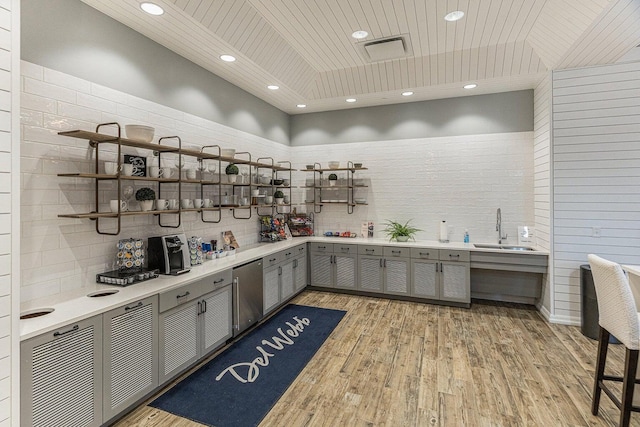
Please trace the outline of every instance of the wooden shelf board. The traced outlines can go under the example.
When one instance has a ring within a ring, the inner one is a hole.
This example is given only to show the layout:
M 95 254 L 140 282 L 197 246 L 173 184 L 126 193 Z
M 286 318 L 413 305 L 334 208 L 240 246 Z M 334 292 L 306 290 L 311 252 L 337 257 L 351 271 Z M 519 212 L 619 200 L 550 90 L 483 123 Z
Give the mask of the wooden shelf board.
M 368 168 L 364 167 L 357 168 L 353 167 L 355 168 L 337 168 L 333 169 L 333 168 L 311 169 L 299 169 L 299 171 L 308 172 L 320 172 L 351 171 L 353 172 L 363 170 L 368 170 Z
M 99 133 L 81 130 L 72 130 L 70 131 L 63 131 L 58 133 L 59 135 L 66 136 L 93 141 L 97 143 L 107 143 L 118 144 L 118 138 L 113 136 Z M 178 151 L 178 147 L 162 145 L 155 143 L 150 143 L 124 138 L 120 138 L 120 143 L 124 146 L 146 149 L 164 152 Z

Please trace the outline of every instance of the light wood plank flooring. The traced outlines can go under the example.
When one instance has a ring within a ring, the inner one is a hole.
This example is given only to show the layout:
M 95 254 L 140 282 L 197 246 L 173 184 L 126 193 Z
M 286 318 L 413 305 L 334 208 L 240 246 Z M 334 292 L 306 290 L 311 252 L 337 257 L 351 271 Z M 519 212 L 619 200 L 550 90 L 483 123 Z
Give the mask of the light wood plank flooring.
M 264 419 L 260 426 L 593 426 L 617 426 L 619 412 L 603 393 L 599 417 L 590 415 L 591 393 L 597 343 L 581 335 L 580 328 L 547 324 L 535 310 L 524 306 L 475 303 L 468 309 L 312 291 L 306 291 L 291 301 L 299 304 L 347 310 L 347 314 L 323 346 Z M 200 425 L 147 406 L 142 406 L 120 421 L 116 426 L 195 426 Z M 624 354 L 622 345 L 611 345 L 607 373 L 620 375 Z M 632 414 L 632 426 L 640 426 L 640 414 Z

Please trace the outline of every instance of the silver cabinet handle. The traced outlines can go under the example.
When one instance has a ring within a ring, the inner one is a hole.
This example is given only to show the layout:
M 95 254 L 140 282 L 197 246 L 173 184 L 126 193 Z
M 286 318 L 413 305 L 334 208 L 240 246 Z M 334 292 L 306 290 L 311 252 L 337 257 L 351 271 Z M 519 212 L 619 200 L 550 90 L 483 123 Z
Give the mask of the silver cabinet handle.
M 202 314 L 202 304 L 199 300 L 198 303 L 198 307 L 197 314 L 198 316 Z
M 72 328 L 63 332 L 56 332 L 52 335 L 55 337 L 57 337 L 70 333 L 75 332 L 79 330 L 79 325 L 74 325 Z
M 387 261 L 385 258 L 383 262 L 384 268 L 388 267 L 387 266 Z
M 428 251 L 427 253 L 419 252 L 419 255 L 422 256 L 429 256 L 429 255 Z
M 394 253 L 401 254 L 401 251 L 397 251 L 393 250 L 390 252 Z
M 268 262 L 272 262 L 277 260 L 277 258 L 273 258 L 268 260 L 270 261 Z
M 216 280 L 212 283 L 216 284 L 220 283 L 224 281 L 224 277 L 222 278 L 218 279 L 220 280 Z
M 380 268 L 384 267 L 383 266 L 383 261 L 381 257 L 380 262 Z
M 239 277 L 238 279 L 237 277 L 233 279 L 233 284 L 236 289 L 235 293 L 236 297 L 235 299 L 236 301 L 236 306 L 235 315 L 234 317 L 237 321 L 234 326 L 238 331 L 240 327 L 239 323 L 240 305 L 238 294 L 239 296 Z
M 191 294 L 189 293 L 191 292 L 187 291 L 184 294 L 180 295 L 176 295 L 176 299 L 178 299 L 186 297 Z
M 136 309 L 142 306 L 143 306 L 142 300 L 136 304 L 131 306 L 129 306 L 125 307 L 125 311 Z
M 435 269 L 436 273 L 439 272 L 438 265 L 440 263 L 436 263 L 435 265 Z
M 202 302 L 203 309 L 203 313 L 206 313 L 207 311 L 207 304 L 206 300 L 203 299 Z
M 374 252 L 374 249 L 365 249 L 365 252 Z
M 282 275 L 282 268 L 280 265 L 278 268 L 278 275 Z

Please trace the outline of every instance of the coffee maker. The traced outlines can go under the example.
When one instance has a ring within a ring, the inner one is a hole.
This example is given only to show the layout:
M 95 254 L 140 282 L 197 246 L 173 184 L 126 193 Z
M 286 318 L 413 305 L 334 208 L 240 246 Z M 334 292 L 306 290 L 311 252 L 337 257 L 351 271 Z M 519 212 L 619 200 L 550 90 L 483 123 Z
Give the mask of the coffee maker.
M 158 269 L 160 273 L 170 275 L 176 275 L 189 272 L 191 265 L 187 240 L 185 234 L 179 234 L 175 235 L 171 235 L 148 238 L 148 265 L 149 269 Z

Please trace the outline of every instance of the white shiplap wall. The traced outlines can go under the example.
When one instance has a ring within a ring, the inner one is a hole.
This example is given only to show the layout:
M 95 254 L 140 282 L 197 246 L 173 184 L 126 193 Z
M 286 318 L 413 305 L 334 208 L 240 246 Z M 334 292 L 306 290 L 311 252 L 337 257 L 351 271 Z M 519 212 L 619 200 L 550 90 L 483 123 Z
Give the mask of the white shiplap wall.
M 20 151 L 19 144 L 19 115 L 17 114 L 19 103 L 19 42 L 20 4 L 19 0 L 0 0 L 0 427 L 19 426 L 19 339 L 17 315 L 19 308 L 19 286 L 20 276 L 16 253 L 19 249 L 19 176 L 14 165 L 18 164 Z
M 539 247 L 548 251 L 551 251 L 551 193 L 550 189 L 551 175 L 551 74 L 549 73 L 538 85 L 534 91 L 534 200 L 535 230 L 536 240 Z M 543 297 L 539 308 L 548 318 L 552 312 L 551 297 L 552 292 L 549 274 L 545 274 L 543 280 Z M 552 255 L 549 261 L 553 262 Z
M 625 63 L 553 72 L 553 171 L 554 237 L 553 241 L 554 261 L 554 315 L 558 321 L 580 323 L 580 290 L 579 265 L 587 263 L 587 254 L 594 253 L 620 263 L 638 264 L 640 260 L 640 62 Z M 593 236 L 599 228 L 601 237 Z

